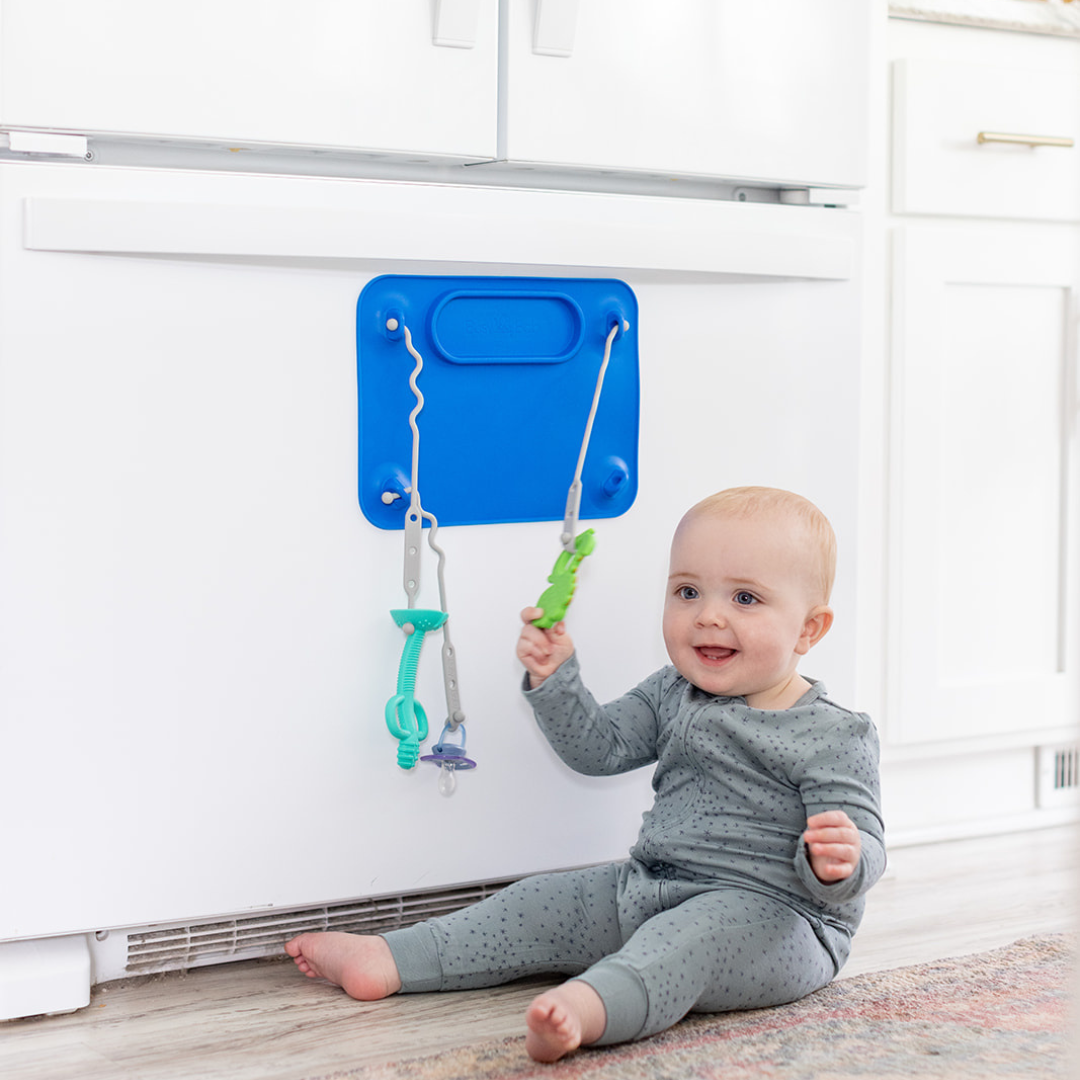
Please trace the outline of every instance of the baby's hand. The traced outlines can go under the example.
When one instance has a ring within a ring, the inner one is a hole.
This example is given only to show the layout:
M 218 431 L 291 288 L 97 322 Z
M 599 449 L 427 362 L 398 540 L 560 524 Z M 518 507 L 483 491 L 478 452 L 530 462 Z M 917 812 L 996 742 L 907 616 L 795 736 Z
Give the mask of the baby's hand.
M 861 852 L 861 842 L 857 828 L 845 812 L 834 810 L 810 816 L 802 838 L 808 847 L 810 864 L 817 878 L 825 883 L 833 883 L 850 877 L 857 867 Z
M 517 645 L 517 655 L 527 670 L 531 689 L 535 689 L 567 659 L 574 653 L 574 645 L 562 621 L 546 631 L 532 625 L 532 621 L 542 615 L 542 608 L 525 608 L 521 613 L 524 626 Z

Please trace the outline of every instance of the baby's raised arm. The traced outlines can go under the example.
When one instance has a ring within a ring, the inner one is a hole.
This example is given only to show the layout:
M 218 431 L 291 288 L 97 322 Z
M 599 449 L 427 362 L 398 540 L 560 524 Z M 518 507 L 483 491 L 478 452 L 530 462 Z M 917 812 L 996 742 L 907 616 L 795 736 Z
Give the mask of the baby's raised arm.
M 523 610 L 520 614 L 524 624 L 517 646 L 517 655 L 528 672 L 530 688 L 535 689 L 567 659 L 574 653 L 574 645 L 562 621 L 551 628 L 544 630 L 532 625 L 533 620 L 542 616 L 542 609 L 531 607 Z

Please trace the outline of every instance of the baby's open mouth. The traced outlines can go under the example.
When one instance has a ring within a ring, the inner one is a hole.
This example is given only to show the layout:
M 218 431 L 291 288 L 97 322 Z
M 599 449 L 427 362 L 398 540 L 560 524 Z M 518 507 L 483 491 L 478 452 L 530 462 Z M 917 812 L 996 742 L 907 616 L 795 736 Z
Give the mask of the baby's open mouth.
M 717 662 L 726 660 L 735 655 L 737 650 L 715 646 L 701 646 L 694 649 L 703 660 Z

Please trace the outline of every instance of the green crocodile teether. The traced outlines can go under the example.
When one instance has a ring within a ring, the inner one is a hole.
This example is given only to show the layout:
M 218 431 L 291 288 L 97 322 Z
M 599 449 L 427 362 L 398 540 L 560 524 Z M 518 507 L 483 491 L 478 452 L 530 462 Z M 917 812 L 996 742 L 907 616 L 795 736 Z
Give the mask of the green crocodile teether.
M 578 535 L 574 543 L 574 552 L 562 551 L 556 560 L 552 573 L 547 579 L 550 584 L 539 599 L 536 606 L 543 609 L 543 615 L 533 621 L 533 625 L 543 629 L 551 628 L 566 617 L 576 586 L 576 571 L 582 560 L 592 552 L 595 546 L 594 530 L 590 528 Z

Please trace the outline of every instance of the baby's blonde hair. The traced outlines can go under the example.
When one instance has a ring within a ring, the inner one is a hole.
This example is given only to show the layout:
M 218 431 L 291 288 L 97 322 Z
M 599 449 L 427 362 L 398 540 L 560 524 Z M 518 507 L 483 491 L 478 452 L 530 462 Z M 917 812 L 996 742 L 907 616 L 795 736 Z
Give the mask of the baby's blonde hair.
M 767 487 L 747 486 L 727 489 L 705 498 L 691 508 L 683 520 L 699 515 L 745 519 L 760 516 L 786 517 L 801 526 L 809 543 L 816 549 L 816 583 L 820 590 L 821 602 L 828 604 L 835 577 L 837 547 L 835 535 L 830 522 L 814 504 L 804 497 L 786 490 Z

